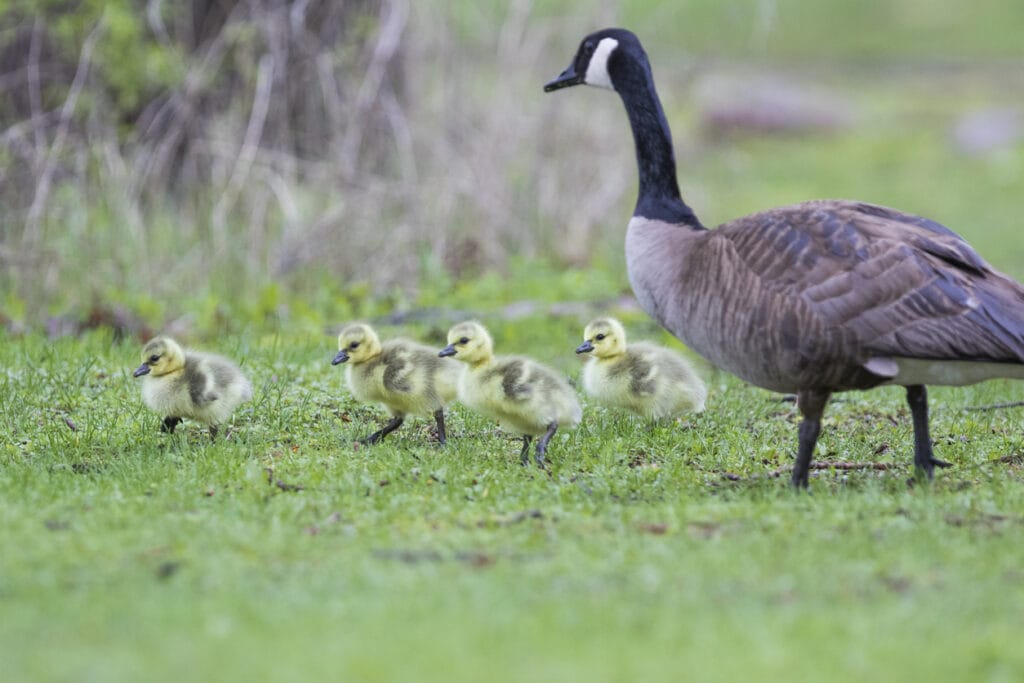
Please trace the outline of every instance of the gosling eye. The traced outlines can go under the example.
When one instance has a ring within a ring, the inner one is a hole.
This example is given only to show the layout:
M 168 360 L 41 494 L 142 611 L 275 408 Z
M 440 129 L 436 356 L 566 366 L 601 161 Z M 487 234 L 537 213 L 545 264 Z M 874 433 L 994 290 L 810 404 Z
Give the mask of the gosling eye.
M 356 341 L 349 343 L 349 348 L 351 349 L 355 349 L 359 347 L 360 343 Z
M 160 356 L 158 354 L 154 354 L 149 357 L 148 362 L 151 364 L 155 363 L 159 360 Z
M 462 345 L 464 345 L 468 343 L 469 342 L 469 338 L 467 337 L 463 337 L 459 339 L 458 343 Z
M 595 339 L 598 341 L 600 341 L 606 338 L 606 335 L 602 333 L 603 334 L 600 334 L 596 335 Z

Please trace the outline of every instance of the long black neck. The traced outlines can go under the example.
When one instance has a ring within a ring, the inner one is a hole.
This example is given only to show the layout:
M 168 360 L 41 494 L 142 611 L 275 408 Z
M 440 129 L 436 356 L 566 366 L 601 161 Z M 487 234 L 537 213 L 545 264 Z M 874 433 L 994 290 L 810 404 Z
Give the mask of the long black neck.
M 682 199 L 677 182 L 675 161 L 670 129 L 655 88 L 652 75 L 644 63 L 634 62 L 623 73 L 617 74 L 615 85 L 624 103 L 634 136 L 639 176 L 639 193 L 634 215 L 668 222 L 685 224 L 696 229 L 704 228 L 692 210 Z

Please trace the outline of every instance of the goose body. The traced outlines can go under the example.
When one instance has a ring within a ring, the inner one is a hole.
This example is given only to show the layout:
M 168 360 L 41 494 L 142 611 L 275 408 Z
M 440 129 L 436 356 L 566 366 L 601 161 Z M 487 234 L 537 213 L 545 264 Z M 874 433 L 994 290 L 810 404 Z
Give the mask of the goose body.
M 466 363 L 466 369 L 459 379 L 458 400 L 471 409 L 498 422 L 502 429 L 523 435 L 522 463 L 527 464 L 529 447 L 533 437 L 537 437 L 535 461 L 543 467 L 547 444 L 559 427 L 574 427 L 580 422 L 582 411 L 572 387 L 559 373 L 530 358 L 513 355 L 494 356 L 493 341 L 488 331 L 479 323 L 469 321 L 452 326 L 448 334 L 449 344 L 439 354 L 453 357 Z
M 657 321 L 707 360 L 751 383 L 774 391 L 795 392 L 803 416 L 793 483 L 805 487 L 824 407 L 833 392 L 893 384 L 905 386 L 915 428 L 915 465 L 930 478 L 934 467 L 947 465 L 933 457 L 928 431 L 926 384 L 962 385 L 997 377 L 1024 378 L 1024 287 L 991 267 L 955 232 L 929 219 L 858 201 L 817 200 L 755 213 L 707 230 L 680 196 L 669 128 L 656 92 L 647 56 L 635 35 L 622 29 L 606 29 L 585 37 L 571 66 L 544 87 L 548 91 L 584 83 L 609 88 L 620 93 L 633 131 L 640 183 L 638 200 L 626 235 L 626 260 L 631 285 L 642 307 Z
M 184 417 L 208 424 L 211 436 L 215 436 L 218 426 L 227 420 L 239 405 L 252 398 L 252 385 L 235 363 L 222 356 L 184 349 L 171 338 L 162 336 L 148 341 L 142 349 L 142 364 L 132 373 L 136 377 L 142 377 L 142 396 L 145 404 L 153 411 L 165 416 L 162 425 L 162 431 L 172 432 Z
M 433 349 L 406 339 L 393 339 L 382 342 L 372 327 L 363 323 L 352 323 L 345 326 L 338 335 L 339 350 L 332 360 L 332 364 L 346 363 L 346 384 L 353 395 L 358 401 L 382 404 L 392 419 L 381 429 L 362 440 L 368 443 L 376 443 L 400 426 L 408 414 L 435 418 L 439 440 L 443 445 L 446 441 L 444 409 L 455 398 L 457 391 L 457 378 L 461 371 L 459 364 L 447 359 L 439 358 Z
M 646 342 L 626 343 L 626 333 L 620 322 L 612 318 L 599 318 L 589 323 L 584 330 L 584 342 L 576 349 L 576 353 L 587 353 L 591 355 L 583 370 L 583 386 L 587 394 L 599 403 L 610 407 L 623 409 L 638 415 L 656 420 L 677 416 L 685 412 L 703 412 L 707 393 L 706 386 L 686 359 L 667 348 Z

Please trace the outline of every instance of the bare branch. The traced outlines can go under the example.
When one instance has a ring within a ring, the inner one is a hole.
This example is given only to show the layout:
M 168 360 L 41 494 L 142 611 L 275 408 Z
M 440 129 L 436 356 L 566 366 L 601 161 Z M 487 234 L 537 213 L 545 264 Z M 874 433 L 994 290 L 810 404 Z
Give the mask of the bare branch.
M 163 20 L 162 11 L 163 0 L 148 0 L 146 6 L 146 15 L 149 26 L 160 43 L 166 46 L 171 44 L 171 40 Z
M 134 183 L 132 194 L 136 195 L 154 173 L 166 167 L 184 135 L 186 126 L 194 114 L 197 100 L 208 80 L 219 69 L 228 49 L 226 30 L 222 30 L 207 45 L 200 60 L 192 65 L 186 73 L 182 87 L 157 106 L 155 104 L 139 116 L 139 126 L 142 137 L 159 137 L 159 142 L 153 151 L 143 155 L 136 161 L 136 171 L 133 175 Z M 238 3 L 225 22 L 225 27 L 230 26 L 247 7 L 247 3 Z
M 967 411 L 987 411 L 1010 408 L 1019 407 L 1024 406 L 1024 401 L 1016 401 L 1014 402 L 1008 402 L 977 406 L 970 406 L 963 409 Z
M 30 108 L 30 117 L 34 120 L 42 116 L 42 98 L 41 93 L 39 60 L 41 48 L 43 21 L 38 16 L 33 24 L 27 68 L 27 74 Z M 46 139 L 42 127 L 36 126 L 33 130 L 37 158 L 43 158 L 46 145 Z
M 389 0 L 383 4 L 381 26 L 370 63 L 357 95 L 353 114 L 348 125 L 342 145 L 340 163 L 343 177 L 349 179 L 354 175 L 364 131 L 366 115 L 379 95 L 388 67 L 400 46 L 408 15 L 408 0 Z
M 244 139 L 227 187 L 214 209 L 212 218 L 214 226 L 218 233 L 223 233 L 226 225 L 227 214 L 231 211 L 245 182 L 248 177 L 254 160 L 258 151 L 264 125 L 269 107 L 276 61 L 272 54 L 265 54 L 259 61 L 256 86 L 252 108 Z
M 36 185 L 36 191 L 26 219 L 26 228 L 22 238 L 23 245 L 34 246 L 38 242 L 43 210 L 50 191 L 57 160 L 63 149 L 77 102 L 85 83 L 89 68 L 94 47 L 105 27 L 105 19 L 101 18 L 84 41 L 75 75 L 61 111 L 57 133 L 47 155 L 45 164 Z

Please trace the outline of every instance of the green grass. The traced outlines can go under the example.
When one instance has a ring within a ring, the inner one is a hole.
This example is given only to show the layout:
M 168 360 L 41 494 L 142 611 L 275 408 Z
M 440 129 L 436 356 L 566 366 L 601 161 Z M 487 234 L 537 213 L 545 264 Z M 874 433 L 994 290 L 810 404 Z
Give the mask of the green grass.
M 811 495 L 796 495 L 771 474 L 790 463 L 797 419 L 792 405 L 721 374 L 710 374 L 712 393 L 705 415 L 657 427 L 587 406 L 583 425 L 552 440 L 552 476 L 518 465 L 518 443 L 456 405 L 450 416 L 450 447 L 436 448 L 426 420 L 413 420 L 376 448 L 355 448 L 352 442 L 380 424 L 380 411 L 353 403 L 331 358 L 331 338 L 222 339 L 220 349 L 239 357 L 257 385 L 256 397 L 237 415 L 230 439 L 210 443 L 201 427 L 187 423 L 172 437 L 157 432 L 158 418 L 144 410 L 131 375 L 138 349 L 95 333 L 80 339 L 7 338 L 0 348 L 0 612 L 0 654 L 6 680 L 170 680 L 188 678 L 231 680 L 735 680 L 739 679 L 836 680 L 1017 680 L 1024 672 L 1019 636 L 1024 623 L 1024 443 L 1020 409 L 965 413 L 965 406 L 1024 398 L 1021 383 L 995 382 L 973 388 L 932 390 L 933 430 L 938 455 L 955 463 L 930 487 L 908 486 L 911 430 L 899 389 L 843 395 L 830 408 L 818 460 L 886 463 L 891 470 L 824 471 L 812 480 Z M 524 322 L 534 333 L 516 344 L 574 374 L 578 319 L 539 316 Z M 429 329 L 384 329 L 428 337 Z
M 436 448 L 426 420 L 414 419 L 376 448 L 354 448 L 354 440 L 380 427 L 382 412 L 347 395 L 327 329 L 347 319 L 414 309 L 450 309 L 483 318 L 502 350 L 529 353 L 578 377 L 574 353 L 587 313 L 611 308 L 627 287 L 620 245 L 633 198 L 630 191 L 591 235 L 585 269 L 512 255 L 503 272 L 456 279 L 426 255 L 422 281 L 385 293 L 315 267 L 275 282 L 266 268 L 248 271 L 221 263 L 169 274 L 135 266 L 144 249 L 173 251 L 181 218 L 175 210 L 146 217 L 146 245 L 124 233 L 122 216 L 101 201 L 68 200 L 48 247 L 71 264 L 42 307 L 12 284 L 0 297 L 0 316 L 38 330 L 45 315 L 88 310 L 95 302 L 121 304 L 155 326 L 184 317 L 191 341 L 241 360 L 256 385 L 255 399 L 239 411 L 229 439 L 210 442 L 202 428 L 188 422 L 168 437 L 142 405 L 132 373 L 139 348 L 98 331 L 54 340 L 0 331 L 0 679 L 10 681 L 335 680 L 354 681 L 923 680 L 1018 681 L 1024 669 L 1024 408 L 967 412 L 966 407 L 1024 399 L 1024 382 L 930 389 L 935 453 L 954 464 L 930 486 L 909 486 L 912 432 L 900 389 L 844 394 L 829 406 L 816 461 L 887 465 L 887 469 L 814 471 L 809 495 L 795 495 L 786 484 L 798 419 L 792 404 L 705 367 L 711 394 L 703 416 L 657 427 L 588 406 L 581 427 L 554 437 L 551 476 L 518 465 L 519 443 L 456 405 L 449 417 L 450 446 Z M 709 225 L 768 207 L 819 197 L 852 197 L 927 215 L 961 233 L 998 268 L 1024 279 L 1024 241 L 1020 236 L 1021 144 L 973 158 L 956 152 L 948 137 L 959 116 L 981 107 L 1020 106 L 1020 77 L 1007 67 L 982 64 L 1019 54 L 1018 6 L 993 0 L 936 12 L 920 0 L 892 3 L 722 2 L 699 0 L 675 7 L 627 1 L 616 17 L 601 12 L 555 19 L 567 45 L 535 87 L 566 64 L 580 35 L 602 23 L 635 26 L 652 55 L 676 137 L 683 193 Z M 703 139 L 685 80 L 687 63 L 718 58 L 797 66 L 797 82 L 821 85 L 849 103 L 853 125 L 830 134 Z M 606 147 L 572 150 L 581 173 L 633 163 L 625 119 L 621 115 Z M 550 127 L 567 140 L 590 108 L 620 108 L 608 93 L 575 92 Z M 457 29 L 472 36 L 502 23 L 508 8 L 471 2 Z M 408 334 L 441 347 L 449 311 L 409 326 L 381 326 L 384 335 Z M 648 318 L 634 311 L 617 311 L 635 336 L 673 343 Z M 565 230 L 539 211 L 517 217 L 523 230 Z M 777 8 L 775 28 L 760 30 L 758 11 Z M 520 318 L 504 307 L 525 299 L 537 304 Z M 906 68 L 947 59 L 964 70 Z M 562 5 L 540 2 L 539 15 L 561 15 Z M 899 70 L 872 68 L 895 57 Z

